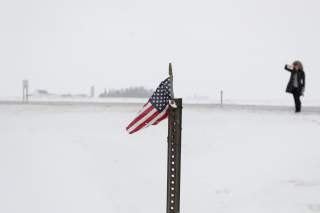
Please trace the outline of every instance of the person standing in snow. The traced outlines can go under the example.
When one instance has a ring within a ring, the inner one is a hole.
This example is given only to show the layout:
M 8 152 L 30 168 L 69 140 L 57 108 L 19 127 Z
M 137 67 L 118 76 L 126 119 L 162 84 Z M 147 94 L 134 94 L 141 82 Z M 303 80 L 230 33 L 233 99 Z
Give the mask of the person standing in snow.
M 290 79 L 287 86 L 286 91 L 287 93 L 291 93 L 293 96 L 295 104 L 295 112 L 297 113 L 301 112 L 301 103 L 300 96 L 303 95 L 304 95 L 305 85 L 305 74 L 302 63 L 299 61 L 294 61 L 292 65 L 285 65 L 285 70 L 289 71 L 291 74 Z

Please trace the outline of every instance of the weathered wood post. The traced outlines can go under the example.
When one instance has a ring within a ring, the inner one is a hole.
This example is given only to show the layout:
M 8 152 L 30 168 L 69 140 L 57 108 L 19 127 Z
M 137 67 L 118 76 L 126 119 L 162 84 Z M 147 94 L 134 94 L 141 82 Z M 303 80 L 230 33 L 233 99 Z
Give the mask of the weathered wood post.
M 223 90 L 221 90 L 220 93 L 220 105 L 223 106 Z
M 166 213 L 180 213 L 180 191 L 181 169 L 181 141 L 182 119 L 182 98 L 175 99 L 172 97 L 174 101 L 170 106 L 169 110 L 168 131 L 168 149 L 167 172 L 167 208 Z M 171 80 L 171 84 L 173 82 L 172 67 L 170 62 L 169 68 L 169 72 Z M 173 85 L 171 85 L 171 90 L 173 90 Z M 174 95 L 172 91 L 172 96 Z

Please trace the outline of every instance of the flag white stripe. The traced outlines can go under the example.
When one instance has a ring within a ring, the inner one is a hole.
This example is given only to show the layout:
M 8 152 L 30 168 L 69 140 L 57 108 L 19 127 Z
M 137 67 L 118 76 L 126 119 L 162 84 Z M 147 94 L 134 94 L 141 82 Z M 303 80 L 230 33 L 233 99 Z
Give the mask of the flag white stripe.
M 153 124 L 157 122 L 157 120 L 161 118 L 167 111 L 169 106 L 166 106 L 166 107 L 161 113 L 148 123 L 149 124 L 144 127 L 144 128 L 148 127 Z
M 141 119 L 145 117 L 148 114 L 145 112 L 149 111 L 149 113 L 153 108 L 153 107 L 151 103 L 149 102 L 147 103 L 146 103 L 144 107 L 138 112 L 136 118 L 128 125 L 127 129 L 127 131 L 129 127 L 133 125 Z M 150 109 L 151 107 L 151 110 Z
M 147 105 L 142 108 L 137 114 L 139 115 L 140 114 L 150 107 L 152 104 L 148 101 Z M 138 116 L 137 115 L 137 117 L 138 117 Z
M 137 117 L 141 114 L 152 105 L 149 101 L 147 104 L 147 105 L 142 108 L 137 114 L 138 116 Z
M 128 127 L 134 125 L 134 124 L 148 114 L 145 114 L 145 112 L 150 110 L 148 109 L 152 106 L 150 102 L 149 102 L 145 104 L 146 105 L 141 108 L 143 109 L 140 109 L 135 118 L 128 126 L 127 128 L 128 130 Z M 141 117 L 144 113 L 145 115 L 142 117 Z M 150 112 L 152 110 L 151 108 Z M 140 117 L 142 118 L 139 118 Z
M 126 131 L 130 132 L 134 130 L 134 129 L 144 122 L 155 113 L 157 112 L 157 108 L 156 110 L 155 108 L 151 110 L 148 114 L 138 121 Z

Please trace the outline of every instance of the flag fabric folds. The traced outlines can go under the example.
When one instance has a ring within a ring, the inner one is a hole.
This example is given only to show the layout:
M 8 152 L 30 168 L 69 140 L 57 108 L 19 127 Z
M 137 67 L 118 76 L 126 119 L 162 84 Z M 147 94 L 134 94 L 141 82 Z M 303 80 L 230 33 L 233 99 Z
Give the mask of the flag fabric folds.
M 169 103 L 169 102 L 171 98 L 171 85 L 170 78 L 168 78 L 163 81 L 160 84 L 156 90 L 145 105 L 143 107 L 134 120 L 128 125 L 126 129 L 129 134 L 132 134 L 138 131 L 151 125 L 156 125 L 168 117 Z

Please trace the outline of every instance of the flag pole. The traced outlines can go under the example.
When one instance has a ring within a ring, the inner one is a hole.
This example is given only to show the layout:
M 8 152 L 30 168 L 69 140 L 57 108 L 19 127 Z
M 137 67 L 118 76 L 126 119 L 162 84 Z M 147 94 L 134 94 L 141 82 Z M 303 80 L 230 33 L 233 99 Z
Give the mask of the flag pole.
M 167 172 L 167 204 L 166 213 L 180 213 L 180 190 L 181 168 L 181 141 L 182 119 L 182 99 L 180 98 L 174 99 L 173 88 L 173 82 L 172 65 L 170 62 L 169 67 L 169 72 L 171 88 L 171 97 L 172 101 L 169 105 L 168 133 L 168 149 Z
M 172 67 L 172 63 L 169 63 L 169 73 L 171 88 L 170 86 L 171 94 L 171 98 L 174 99 L 173 84 L 173 74 Z

